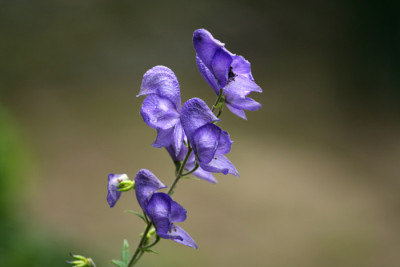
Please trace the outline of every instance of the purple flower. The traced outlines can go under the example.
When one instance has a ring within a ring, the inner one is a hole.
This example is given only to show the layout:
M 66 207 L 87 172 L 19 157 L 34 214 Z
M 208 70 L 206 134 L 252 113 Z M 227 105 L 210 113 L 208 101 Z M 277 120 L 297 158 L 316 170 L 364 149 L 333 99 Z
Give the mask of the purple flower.
M 180 123 L 181 100 L 179 83 L 173 71 L 164 66 L 156 66 L 146 72 L 143 79 L 140 91 L 138 96 L 147 95 L 142 105 L 140 112 L 146 124 L 152 128 L 157 129 L 157 138 L 153 144 L 153 146 L 159 148 L 172 146 L 176 156 L 178 156 L 183 146 L 184 132 Z
M 157 137 L 153 145 L 158 148 L 165 147 L 173 161 L 183 161 L 188 151 L 187 147 L 182 143 L 186 138 L 180 121 L 181 111 L 181 106 L 180 89 L 178 81 L 172 70 L 164 66 L 156 66 L 146 72 L 143 78 L 141 89 L 138 96 L 148 95 L 144 101 L 141 108 L 141 114 L 146 124 L 157 130 Z M 210 173 L 202 170 L 200 166 L 193 174 L 199 178 L 215 184 L 217 181 Z M 185 167 L 185 170 L 190 171 L 195 167 L 195 158 L 192 154 Z
M 118 185 L 119 187 L 120 182 L 126 181 L 130 180 L 126 174 L 109 174 L 108 177 L 108 190 L 107 201 L 110 207 L 112 208 L 116 203 L 120 197 L 122 192 L 120 191 Z
M 174 241 L 185 245 L 197 249 L 197 246 L 193 239 L 181 228 L 173 224 L 176 223 L 185 221 L 187 211 L 167 194 L 163 193 L 158 193 L 157 190 L 166 187 L 155 175 L 148 170 L 142 169 L 137 173 L 135 180 L 135 186 L 136 196 L 140 206 L 153 223 L 156 229 L 156 233 L 162 238 L 166 239 L 170 239 Z
M 201 73 L 218 96 L 222 87 L 226 106 L 236 115 L 246 120 L 245 110 L 255 111 L 261 108 L 261 104 L 246 96 L 253 91 L 262 93 L 262 89 L 255 83 L 251 73 L 250 63 L 241 56 L 233 54 L 224 47 L 224 44 L 217 40 L 205 29 L 199 29 L 194 32 L 193 39 L 194 47 L 197 53 L 196 58 L 198 67 Z
M 229 173 L 238 176 L 238 172 L 232 163 L 223 154 L 228 154 L 231 148 L 232 142 L 228 133 L 222 130 L 212 122 L 219 121 L 219 119 L 213 114 L 204 101 L 198 98 L 194 98 L 189 100 L 183 105 L 181 118 L 181 122 L 187 136 L 192 146 L 198 162 L 200 166 L 204 171 L 211 172 L 221 172 L 225 175 Z

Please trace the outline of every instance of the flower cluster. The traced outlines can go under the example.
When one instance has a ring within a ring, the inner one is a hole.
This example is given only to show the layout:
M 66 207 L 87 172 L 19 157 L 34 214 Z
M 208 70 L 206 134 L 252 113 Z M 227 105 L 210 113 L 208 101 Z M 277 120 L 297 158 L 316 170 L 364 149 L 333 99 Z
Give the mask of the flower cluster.
M 231 53 L 204 28 L 194 31 L 193 40 L 198 68 L 207 82 L 219 97 L 211 110 L 204 101 L 199 98 L 191 98 L 182 105 L 179 82 L 173 71 L 166 66 L 156 66 L 145 72 L 138 96 L 146 96 L 139 112 L 146 124 L 157 131 L 157 137 L 152 145 L 157 148 L 165 148 L 176 165 L 176 177 L 168 192 L 157 192 L 166 187 L 153 173 L 145 169 L 140 170 L 133 181 L 125 174 L 110 174 L 108 178 L 108 193 L 107 200 L 110 207 L 114 206 L 124 191 L 135 190 L 137 200 L 143 212 L 143 216 L 138 214 L 147 224 L 146 229 L 135 253 L 128 266 L 138 260 L 142 254 L 155 244 L 160 238 L 169 239 L 193 248 L 197 248 L 196 243 L 184 230 L 175 224 L 186 220 L 187 211 L 171 198 L 175 185 L 181 177 L 191 174 L 210 183 L 218 183 L 212 173 L 231 174 L 235 176 L 239 176 L 238 172 L 233 164 L 225 155 L 229 153 L 233 142 L 228 133 L 217 126 L 224 105 L 237 116 L 246 119 L 245 110 L 253 111 L 259 109 L 262 105 L 247 96 L 252 92 L 262 92 L 261 88 L 255 83 L 252 75 L 249 62 L 241 56 Z M 152 245 L 148 245 L 148 240 L 151 236 L 151 232 L 156 234 L 157 239 Z M 216 108 L 219 113 L 214 114 Z

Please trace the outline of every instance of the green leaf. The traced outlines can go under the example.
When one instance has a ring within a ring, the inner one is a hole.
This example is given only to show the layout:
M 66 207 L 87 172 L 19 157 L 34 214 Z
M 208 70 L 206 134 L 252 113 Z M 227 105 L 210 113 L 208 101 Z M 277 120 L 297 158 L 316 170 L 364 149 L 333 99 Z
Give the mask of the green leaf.
M 160 254 L 158 252 L 151 249 L 141 249 L 145 252 L 153 253 L 156 254 Z
M 124 238 L 122 249 L 121 256 L 122 262 L 126 264 L 127 265 L 128 265 L 130 258 L 130 254 L 128 241 L 125 239 Z
M 188 176 L 184 176 L 181 178 L 191 180 L 200 181 L 200 179 L 196 177 Z
M 140 218 L 146 223 L 147 223 L 147 221 L 145 217 L 140 213 L 132 210 L 126 210 L 123 212 L 127 213 L 131 213 L 136 215 Z
M 117 260 L 112 260 L 111 262 L 115 265 L 119 267 L 127 267 L 127 264 L 121 261 Z

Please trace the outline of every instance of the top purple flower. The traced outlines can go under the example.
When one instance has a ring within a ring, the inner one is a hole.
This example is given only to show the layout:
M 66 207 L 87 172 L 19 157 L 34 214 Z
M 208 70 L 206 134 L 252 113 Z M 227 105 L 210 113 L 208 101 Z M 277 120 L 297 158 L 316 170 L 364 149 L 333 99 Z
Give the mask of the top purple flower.
M 233 54 L 224 47 L 224 44 L 217 40 L 205 29 L 199 29 L 194 32 L 193 39 L 194 47 L 197 54 L 196 58 L 199 69 L 201 73 L 218 96 L 222 88 L 225 99 L 225 104 L 234 114 L 246 120 L 245 110 L 255 111 L 261 107 L 261 104 L 246 96 L 253 91 L 262 93 L 262 89 L 255 83 L 251 73 L 250 63 L 241 56 Z
M 174 157 L 178 157 L 183 147 L 184 132 L 180 123 L 181 100 L 179 83 L 173 71 L 164 66 L 156 66 L 146 72 L 143 78 L 142 85 L 138 96 L 148 95 L 147 96 L 142 105 L 140 112 L 146 124 L 151 127 L 157 130 L 157 138 L 153 144 L 153 146 L 158 148 L 165 147 L 170 147 L 175 153 Z

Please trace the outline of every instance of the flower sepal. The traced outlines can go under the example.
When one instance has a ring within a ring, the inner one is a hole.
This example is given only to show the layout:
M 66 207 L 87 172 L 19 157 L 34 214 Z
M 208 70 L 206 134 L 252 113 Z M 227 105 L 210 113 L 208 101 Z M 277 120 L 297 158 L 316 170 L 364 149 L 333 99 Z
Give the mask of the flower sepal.
M 96 267 L 95 263 L 94 262 L 91 258 L 87 258 L 83 256 L 79 255 L 77 255 L 69 254 L 75 259 L 72 261 L 66 261 L 67 263 L 72 265 L 75 267 Z

